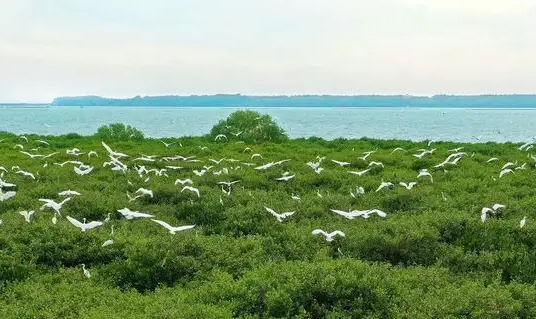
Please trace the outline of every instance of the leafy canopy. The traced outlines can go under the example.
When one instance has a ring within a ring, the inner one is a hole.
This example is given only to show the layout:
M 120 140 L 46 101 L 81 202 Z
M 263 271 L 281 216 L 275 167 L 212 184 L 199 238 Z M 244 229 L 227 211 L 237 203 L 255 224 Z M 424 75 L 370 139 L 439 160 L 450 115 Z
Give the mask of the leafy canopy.
M 126 125 L 122 123 L 112 123 L 114 124 L 105 125 L 100 127 L 97 132 L 94 136 L 101 139 L 108 140 L 119 140 L 123 141 L 130 140 L 144 140 L 144 134 L 140 130 L 130 126 L 131 125 Z
M 238 110 L 229 115 L 227 119 L 219 121 L 216 125 L 213 126 L 210 133 L 210 137 L 214 139 L 218 135 L 222 134 L 226 135 L 229 139 L 236 139 L 251 143 L 258 143 L 263 141 L 280 142 L 288 140 L 288 137 L 283 128 L 282 128 L 273 120 L 271 116 L 248 110 Z

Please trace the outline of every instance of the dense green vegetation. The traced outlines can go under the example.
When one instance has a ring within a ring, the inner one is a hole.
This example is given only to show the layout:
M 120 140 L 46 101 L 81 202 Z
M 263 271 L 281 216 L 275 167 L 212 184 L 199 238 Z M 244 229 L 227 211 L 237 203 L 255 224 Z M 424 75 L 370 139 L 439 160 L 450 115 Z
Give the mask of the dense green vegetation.
M 536 318 L 536 225 L 533 221 L 536 201 L 534 161 L 514 144 L 459 144 L 440 142 L 431 145 L 438 150 L 419 159 L 411 155 L 430 147 L 424 142 L 366 139 L 325 141 L 318 138 L 290 140 L 282 143 L 243 144 L 234 140 L 214 142 L 210 137 L 167 139 L 168 147 L 156 139 L 109 141 L 111 148 L 131 156 L 122 161 L 130 167 L 126 174 L 102 166 L 109 159 L 99 137 L 63 136 L 28 136 L 29 143 L 10 133 L 0 134 L 0 165 L 6 168 L 2 180 L 16 185 L 16 195 L 0 204 L 0 318 L 273 318 Z M 124 207 L 152 214 L 174 226 L 196 224 L 196 228 L 172 234 L 149 219 L 126 220 L 116 211 Z M 39 198 L 59 199 L 58 192 L 70 189 L 82 193 L 65 204 L 54 226 L 52 210 L 39 211 Z M 382 209 L 388 216 L 349 220 L 329 210 Z M 82 232 L 67 221 L 66 216 L 92 221 L 105 219 L 110 212 L 112 218 L 101 227 Z M 456 146 L 468 154 L 447 170 L 431 168 L 444 160 Z M 168 165 L 184 167 L 178 170 L 168 169 L 165 177 L 152 173 L 138 176 L 133 164 L 160 169 Z M 89 175 L 77 176 L 71 164 L 53 165 L 75 159 L 95 167 Z M 310 233 L 317 228 L 342 231 L 347 235 L 330 242 Z M 501 167 L 507 162 L 528 163 L 526 169 L 498 178 Z M 480 210 L 497 202 L 507 206 L 496 215 L 490 216 L 484 224 L 480 219 Z M 200 192 L 200 198 L 173 182 L 178 178 L 191 178 Z M 145 196 L 129 203 L 126 193 L 134 193 L 140 186 L 154 191 L 154 198 Z M 297 212 L 280 223 L 263 208 Z M 31 159 L 14 146 L 21 143 L 29 154 L 59 153 L 46 159 Z M 291 161 L 259 171 L 244 163 L 262 164 L 286 159 Z M 371 161 L 383 162 L 384 168 L 376 167 L 362 177 L 347 173 L 366 169 Z M 203 162 L 163 161 L 163 156 L 194 156 Z M 317 156 L 326 156 L 319 175 L 305 163 L 316 160 Z M 227 196 L 216 182 L 240 180 Z M 18 211 L 36 210 L 35 218 L 28 224 Z M 422 168 L 429 168 L 434 180 L 415 177 Z M 287 171 L 296 176 L 286 183 L 273 180 Z M 133 160 L 143 154 L 160 156 L 156 162 Z M 195 176 L 192 171 L 207 165 L 213 166 L 204 176 Z M 16 173 L 15 165 L 36 175 L 36 180 Z M 392 181 L 396 186 L 375 192 L 381 181 Z M 399 186 L 398 182 L 419 182 L 411 191 Z M 349 193 L 361 185 L 366 192 L 354 199 Z M 65 151 L 76 147 L 86 154 L 70 156 Z M 80 264 L 85 263 L 92 276 L 85 278 Z M 526 227 L 519 228 L 519 220 L 528 215 Z M 357 159 L 365 152 L 375 150 L 366 160 Z M 343 168 L 330 160 L 352 162 Z M 102 243 L 112 237 L 114 244 L 101 248 Z M 92 149 L 100 156 L 86 157 Z M 300 201 L 290 198 L 293 193 L 302 197 Z M 223 158 L 239 160 L 212 163 Z M 397 146 L 406 150 L 391 154 Z M 492 155 L 500 160 L 487 163 Z M 254 152 L 264 157 L 250 158 Z M 38 143 L 43 138 L 50 146 Z
M 128 125 L 121 123 L 111 123 L 113 124 L 104 125 L 100 127 L 94 137 L 107 141 L 113 141 L 140 140 L 144 140 L 144 134 L 139 130 Z
M 219 121 L 216 125 L 213 126 L 209 136 L 215 141 L 220 134 L 225 135 L 225 140 L 230 141 L 228 140 L 242 141 L 248 143 L 257 143 L 265 141 L 280 142 L 288 140 L 288 137 L 285 132 L 269 115 L 265 115 L 249 110 L 239 110 L 241 111 L 236 111 L 229 115 L 227 119 Z

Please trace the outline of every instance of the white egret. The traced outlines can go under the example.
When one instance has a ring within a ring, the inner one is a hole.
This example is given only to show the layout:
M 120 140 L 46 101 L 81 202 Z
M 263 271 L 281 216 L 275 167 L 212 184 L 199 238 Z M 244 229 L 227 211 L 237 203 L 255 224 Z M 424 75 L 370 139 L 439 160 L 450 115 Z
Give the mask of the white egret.
M 20 170 L 19 170 L 14 173 L 17 174 L 18 174 L 32 178 L 34 180 L 36 179 L 34 175 L 34 174 L 31 173 L 26 171 Z
M 353 198 L 357 198 L 359 196 L 364 194 L 365 192 L 364 188 L 362 187 L 357 187 L 355 191 L 356 192 L 350 192 L 350 194 Z
M 57 194 L 60 196 L 81 196 L 81 194 L 79 192 L 75 191 L 73 191 L 69 189 L 70 190 L 60 192 L 60 193 Z
M 228 140 L 227 136 L 223 134 L 219 134 L 215 137 L 214 141 L 218 141 L 223 139 Z
M 75 165 L 74 170 L 74 171 L 76 174 L 81 176 L 86 175 L 92 172 L 94 168 L 95 167 L 90 167 L 86 169 L 82 169 L 81 167 L 83 166 L 77 167 Z
M 65 203 L 71 200 L 71 197 L 69 197 L 60 202 L 61 203 L 57 203 L 53 200 L 49 199 L 40 199 L 38 200 L 44 203 L 40 208 L 41 212 L 42 211 L 46 208 L 50 208 L 57 212 L 61 216 L 60 210 Z
M 165 142 L 161 140 L 160 141 L 165 147 L 166 148 L 167 148 L 175 144 L 176 144 L 176 142 L 168 143 Z
M 86 223 L 86 218 L 83 218 L 83 222 L 81 222 L 69 216 L 66 217 L 70 223 L 79 228 L 84 232 L 87 230 L 95 228 L 103 225 L 103 223 L 99 221 L 92 221 L 88 223 Z
M 181 193 L 186 190 L 196 193 L 198 198 L 200 197 L 200 194 L 199 189 L 191 186 L 185 186 L 181 189 Z
M 433 184 L 433 178 L 432 176 L 427 169 L 421 169 L 418 174 L 417 178 L 426 177 L 430 177 L 430 180 Z
M 288 181 L 294 178 L 296 176 L 294 175 L 282 175 L 284 176 L 274 179 L 277 181 Z
M 337 164 L 342 167 L 347 166 L 352 164 L 349 162 L 340 161 L 336 160 L 330 160 L 334 163 Z
M 281 222 L 288 217 L 293 215 L 295 213 L 294 211 L 281 213 L 281 214 L 276 213 L 274 210 L 265 206 L 264 208 L 271 214 L 280 222 Z
M 408 184 L 404 182 L 401 182 L 398 184 L 404 187 L 408 190 L 410 190 L 418 183 L 416 182 L 411 182 Z
M 89 270 L 85 268 L 85 264 L 81 264 L 83 271 L 83 273 L 86 278 L 90 278 L 91 276 Z
M 154 196 L 153 191 L 148 189 L 143 188 L 139 188 L 135 193 L 143 196 L 150 196 L 152 199 Z
M 8 191 L 4 193 L 2 189 L 2 187 L 0 187 L 0 202 L 3 202 L 8 200 L 15 196 L 17 192 L 15 191 Z
M 333 241 L 335 236 L 340 236 L 345 237 L 345 233 L 339 230 L 336 230 L 330 233 L 328 233 L 323 230 L 319 229 L 316 229 L 312 231 L 313 236 L 314 235 L 316 235 L 320 234 L 324 236 L 326 241 L 329 242 Z
M 515 172 L 511 169 L 504 169 L 500 171 L 499 178 L 501 178 L 506 174 L 514 174 Z
M 190 179 L 188 178 L 184 180 L 178 179 L 174 182 L 174 185 L 182 184 L 180 185 L 188 184 L 192 185 L 193 183 L 194 182 Z
M 521 220 L 519 224 L 519 227 L 522 228 L 526 225 L 527 220 L 527 216 L 524 216 Z
M 174 234 L 177 232 L 186 230 L 194 228 L 197 225 L 190 225 L 174 227 L 163 221 L 154 219 L 150 219 L 153 221 L 161 225 L 166 228 L 169 232 L 170 234 Z
M 102 247 L 104 247 L 112 245 L 114 242 L 112 239 L 108 239 L 110 240 L 106 240 L 101 246 Z
M 125 208 L 117 210 L 120 213 L 128 220 L 131 220 L 135 218 L 154 218 L 155 216 L 149 214 L 143 213 L 141 213 L 137 211 L 132 211 L 129 209 L 125 207 Z
M 30 223 L 35 213 L 35 211 L 31 210 L 33 211 L 20 211 L 19 214 L 22 215 L 27 223 Z
M 376 193 L 377 192 L 386 187 L 391 188 L 394 186 L 393 183 L 389 182 L 386 182 L 382 181 L 378 188 L 376 189 Z
M 353 174 L 359 176 L 361 176 L 367 173 L 371 170 L 371 168 L 367 168 L 369 169 L 366 169 L 362 171 L 348 171 L 348 173 Z

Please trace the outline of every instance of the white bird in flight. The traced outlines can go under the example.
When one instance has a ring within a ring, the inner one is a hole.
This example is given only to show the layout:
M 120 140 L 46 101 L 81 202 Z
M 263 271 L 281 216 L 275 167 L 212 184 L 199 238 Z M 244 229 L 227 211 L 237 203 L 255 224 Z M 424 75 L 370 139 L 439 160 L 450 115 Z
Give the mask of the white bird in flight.
M 154 218 L 155 216 L 149 214 L 143 213 L 141 213 L 137 211 L 132 211 L 129 209 L 125 207 L 125 208 L 117 210 L 120 213 L 128 220 L 131 220 L 135 218 Z
M 498 210 L 506 207 L 505 205 L 499 204 L 494 204 L 491 208 L 485 207 L 482 208 L 481 213 L 481 221 L 484 222 L 487 218 L 488 214 L 497 214 Z
M 77 191 L 67 190 L 68 191 L 63 191 L 58 193 L 59 196 L 80 196 L 82 195 L 78 192 Z
M 143 188 L 139 188 L 135 193 L 136 194 L 144 196 L 150 196 L 152 199 L 154 196 L 153 191 L 148 189 Z
M 337 164 L 342 167 L 347 166 L 352 164 L 349 162 L 347 162 L 335 160 L 332 159 L 331 161 L 336 164 Z
M 199 189 L 191 186 L 185 186 L 181 189 L 181 193 L 186 190 L 196 193 L 198 198 L 200 197 L 200 194 Z
M 35 213 L 35 211 L 31 210 L 33 211 L 20 211 L 19 214 L 23 216 L 24 216 L 25 221 L 28 223 L 30 223 Z
M 378 188 L 376 189 L 376 193 L 377 192 L 386 187 L 391 188 L 394 186 L 393 183 L 389 182 L 386 182 L 382 181 Z
M 277 213 L 272 209 L 265 206 L 264 208 L 271 214 L 280 222 L 281 222 L 288 217 L 293 215 L 295 213 L 294 211 L 288 212 L 284 212 L 280 214 Z
M 110 240 L 106 240 L 101 246 L 102 247 L 104 247 L 112 245 L 114 242 L 112 239 L 108 239 Z
M 103 223 L 99 221 L 92 221 L 88 223 L 86 223 L 86 218 L 83 218 L 83 222 L 81 222 L 69 216 L 65 217 L 68 219 L 70 223 L 79 228 L 84 232 L 87 230 L 95 228 L 103 225 Z
M 430 177 L 431 182 L 433 183 L 433 178 L 432 176 L 427 169 L 421 169 L 418 174 L 417 178 L 426 177 Z
M 355 191 L 356 192 L 350 192 L 350 194 L 353 198 L 357 198 L 359 196 L 364 194 L 365 192 L 364 188 L 362 187 L 357 187 Z
M 14 191 L 8 191 L 4 193 L 2 189 L 2 187 L 0 187 L 0 202 L 2 202 L 6 201 L 10 199 L 16 195 L 16 192 Z
M 78 167 L 75 166 L 73 169 L 76 174 L 81 176 L 86 175 L 92 172 L 94 168 L 95 167 L 91 167 L 84 169 L 82 169 L 82 166 Z
M 194 182 L 190 179 L 188 178 L 184 180 L 178 179 L 174 182 L 174 185 L 182 184 L 180 185 L 188 184 L 192 185 L 193 183 Z
M 150 219 L 153 221 L 161 225 L 166 228 L 169 232 L 169 233 L 174 234 L 177 232 L 186 230 L 194 228 L 197 225 L 190 225 L 174 227 L 163 221 L 154 219 Z
M 416 182 L 411 182 L 408 184 L 404 182 L 401 182 L 398 184 L 404 187 L 409 190 L 410 190 L 418 183 Z
M 501 178 L 506 174 L 514 174 L 515 172 L 511 169 L 507 169 L 509 168 L 505 169 L 504 169 L 500 171 L 499 178 Z
M 367 168 L 369 169 L 366 169 L 362 171 L 348 171 L 348 173 L 353 174 L 359 176 L 361 176 L 367 173 L 371 170 L 371 168 Z
M 129 157 L 128 155 L 121 153 L 115 151 L 110 148 L 106 143 L 102 141 L 101 143 L 106 150 L 108 151 L 109 155 L 116 158 Z
M 336 230 L 330 233 L 328 233 L 323 230 L 319 229 L 316 229 L 312 231 L 313 236 L 314 235 L 316 235 L 320 234 L 324 236 L 326 241 L 329 242 L 333 241 L 335 236 L 340 236 L 345 237 L 345 233 L 339 230 Z
M 71 200 L 71 197 L 69 197 L 60 202 L 61 203 L 57 203 L 53 200 L 49 199 L 40 199 L 38 200 L 44 203 L 40 208 L 41 212 L 42 211 L 46 208 L 51 208 L 61 216 L 60 210 L 65 203 Z

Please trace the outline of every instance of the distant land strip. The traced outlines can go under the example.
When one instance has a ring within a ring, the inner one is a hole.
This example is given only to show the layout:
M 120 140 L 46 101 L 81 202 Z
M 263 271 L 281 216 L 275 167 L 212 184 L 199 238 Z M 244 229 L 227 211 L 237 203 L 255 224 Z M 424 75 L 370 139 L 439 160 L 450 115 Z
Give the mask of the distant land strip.
M 305 95 L 283 96 L 252 96 L 237 94 L 216 94 L 218 95 L 162 96 L 151 96 L 120 99 L 91 96 L 61 97 L 54 99 L 51 105 L 56 106 L 174 106 L 213 107 L 453 107 L 476 108 L 536 108 L 536 95 L 524 94 L 496 95 L 446 95 L 424 96 L 398 95 L 358 95 L 354 96 L 334 95 Z

